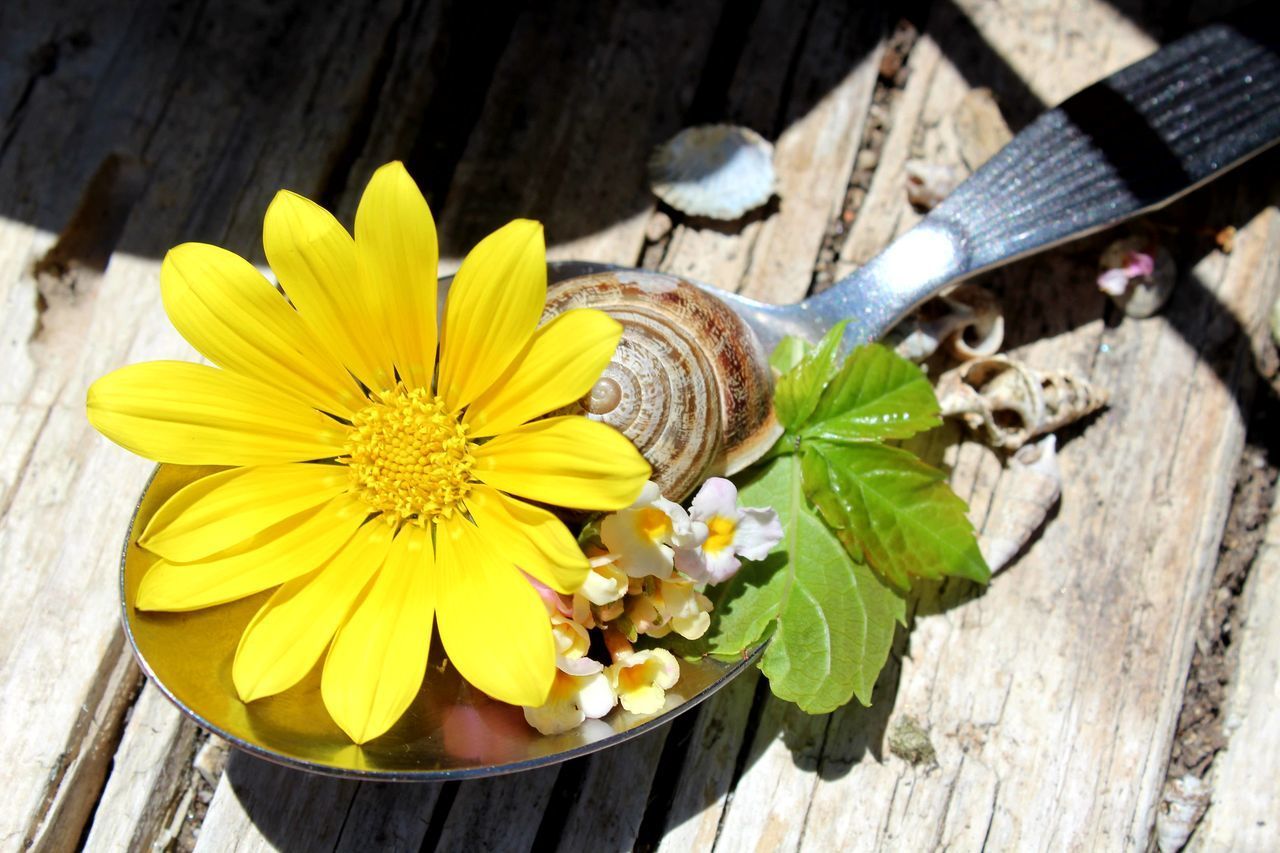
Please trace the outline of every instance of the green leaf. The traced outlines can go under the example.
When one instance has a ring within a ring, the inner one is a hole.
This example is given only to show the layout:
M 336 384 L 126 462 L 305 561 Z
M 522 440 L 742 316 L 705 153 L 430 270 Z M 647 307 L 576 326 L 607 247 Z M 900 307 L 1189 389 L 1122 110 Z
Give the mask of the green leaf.
M 802 426 L 810 417 L 817 406 L 824 388 L 837 369 L 836 363 L 847 322 L 839 322 L 827 333 L 817 347 L 807 352 L 796 367 L 780 376 L 775 384 L 774 405 L 779 422 L 790 432 Z
M 744 566 L 716 607 L 710 646 L 718 654 L 738 654 L 773 633 L 760 664 L 775 694 L 811 713 L 826 713 L 847 703 L 854 696 L 869 705 L 875 681 L 887 660 L 897 622 L 905 624 L 905 600 L 870 569 L 852 559 L 802 495 L 800 457 L 792 456 L 773 461 L 762 474 L 743 486 L 740 493 L 744 504 L 772 506 L 779 514 L 785 533 L 780 549 L 764 562 Z
M 835 444 L 816 440 L 804 442 L 801 459 L 805 493 L 852 553 L 865 555 L 867 562 L 900 588 L 909 588 L 912 576 L 935 579 L 947 574 L 986 583 L 991 573 L 980 553 L 966 514 L 966 505 L 947 485 L 943 473 L 923 463 L 910 452 L 876 443 Z
M 769 358 L 770 366 L 780 374 L 785 374 L 796 368 L 808 353 L 812 350 L 812 346 L 806 341 L 801 338 L 793 336 L 785 336 L 775 347 Z
M 736 655 L 756 645 L 772 632 L 788 578 L 786 554 L 776 551 L 763 561 L 744 561 L 741 569 L 730 582 L 709 587 L 706 593 L 713 603 L 713 627 L 706 636 L 710 653 L 729 656 Z
M 827 385 L 801 433 L 803 437 L 839 442 L 906 438 L 939 425 L 941 421 L 939 405 L 929 381 L 919 367 L 882 346 L 871 344 L 856 349 Z

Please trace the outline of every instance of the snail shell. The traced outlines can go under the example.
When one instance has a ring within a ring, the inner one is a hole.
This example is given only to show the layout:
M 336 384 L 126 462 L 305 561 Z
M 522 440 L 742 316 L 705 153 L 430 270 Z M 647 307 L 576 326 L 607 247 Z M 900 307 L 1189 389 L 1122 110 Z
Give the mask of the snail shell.
M 710 476 L 735 474 L 761 457 L 782 433 L 772 410 L 772 376 L 763 350 L 751 329 L 728 306 L 688 282 L 664 274 L 641 271 L 618 271 L 572 278 L 549 288 L 544 320 L 570 309 L 588 307 L 604 310 L 623 325 L 623 334 L 614 357 L 590 393 L 568 410 L 610 424 L 627 436 L 653 466 L 653 478 L 667 498 L 681 501 Z

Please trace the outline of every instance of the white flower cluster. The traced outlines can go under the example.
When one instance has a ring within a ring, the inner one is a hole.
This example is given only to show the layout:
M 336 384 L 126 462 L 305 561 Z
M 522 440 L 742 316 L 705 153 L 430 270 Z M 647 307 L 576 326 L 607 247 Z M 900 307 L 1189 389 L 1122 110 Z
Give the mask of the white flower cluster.
M 572 730 L 588 719 L 600 719 L 618 704 L 631 713 L 645 715 L 660 711 L 679 676 L 679 664 L 666 648 L 634 649 L 638 637 L 662 638 L 672 633 L 694 641 L 709 629 L 712 603 L 701 591 L 706 585 L 730 579 L 740 568 L 740 558 L 763 560 L 782 537 L 781 523 L 772 509 L 739 507 L 736 487 L 724 478 L 711 478 L 699 491 L 688 510 L 662 496 L 657 485 L 649 482 L 633 506 L 600 519 L 598 539 L 585 546 L 592 568 L 580 591 L 568 598 L 541 586 L 557 639 L 557 675 L 548 701 L 540 707 L 523 709 L 529 723 L 546 735 Z M 608 666 L 590 657 L 590 629 L 600 630 L 611 661 Z

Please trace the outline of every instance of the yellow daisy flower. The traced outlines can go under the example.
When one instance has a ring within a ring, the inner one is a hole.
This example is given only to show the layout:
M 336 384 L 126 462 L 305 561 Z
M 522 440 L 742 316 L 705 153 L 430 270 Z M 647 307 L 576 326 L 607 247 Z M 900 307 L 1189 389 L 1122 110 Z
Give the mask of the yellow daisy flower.
M 651 471 L 633 445 L 613 429 L 582 417 L 539 417 L 584 396 L 612 357 L 621 326 L 599 310 L 575 310 L 538 326 L 546 295 L 545 248 L 540 224 L 518 219 L 486 238 L 465 258 L 450 290 L 437 346 L 437 238 L 426 202 L 400 162 L 378 169 L 360 201 L 353 238 L 331 214 L 301 196 L 282 190 L 270 205 L 264 223 L 264 249 L 284 295 L 243 258 L 212 245 L 184 244 L 167 253 L 160 272 L 164 307 L 178 331 L 215 366 L 159 361 L 125 367 L 97 381 L 88 391 L 88 420 L 105 436 L 137 454 L 164 463 L 233 466 L 187 486 L 161 507 L 138 540 L 159 557 L 137 591 L 139 609 L 177 611 L 208 607 L 279 587 L 244 630 L 232 667 L 235 689 L 246 703 L 293 687 L 323 656 L 322 699 L 333 719 L 358 744 L 384 733 L 408 707 L 424 678 L 433 620 L 450 661 L 474 687 L 513 705 L 542 705 L 556 676 L 555 643 L 541 598 L 517 567 L 559 593 L 573 593 L 590 569 L 572 534 L 551 512 L 522 500 L 580 509 L 619 510 L 636 500 Z

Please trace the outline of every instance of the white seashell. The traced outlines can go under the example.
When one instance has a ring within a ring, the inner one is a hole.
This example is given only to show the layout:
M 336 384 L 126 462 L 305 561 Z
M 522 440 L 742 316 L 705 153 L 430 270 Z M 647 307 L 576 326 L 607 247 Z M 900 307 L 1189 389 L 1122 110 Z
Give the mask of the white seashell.
M 886 342 L 892 345 L 895 352 L 900 356 L 916 363 L 922 363 L 931 357 L 939 348 L 943 339 L 947 337 L 959 324 L 960 318 L 953 314 L 947 314 L 934 320 L 926 320 L 918 318 L 900 323 L 886 336 Z
M 1000 305 L 989 290 L 973 284 L 960 284 L 942 298 L 963 320 L 947 338 L 948 348 L 958 360 L 968 360 L 996 355 L 1003 344 L 1004 321 Z
M 977 358 L 939 376 L 936 391 L 944 416 L 961 416 L 970 429 L 985 431 L 988 442 L 997 447 L 1014 451 L 1036 436 L 1052 432 L 1103 407 L 1107 401 L 1105 392 L 1078 376 L 1062 371 L 1041 371 L 1003 356 Z
M 930 357 L 945 343 L 954 357 L 965 360 L 996 354 L 1002 346 L 1004 323 L 999 304 L 990 292 L 976 285 L 962 284 L 947 294 L 925 303 L 912 319 L 900 324 L 890 333 L 889 339 L 898 355 L 916 362 L 922 362 Z
M 1159 853 L 1176 853 L 1184 847 L 1209 806 L 1211 791 L 1208 784 L 1201 778 L 1189 774 L 1167 783 L 1156 818 L 1156 840 Z
M 649 161 L 649 178 L 652 191 L 671 207 L 689 215 L 724 220 L 734 220 L 769 201 L 776 189 L 776 175 L 773 164 L 773 148 L 764 138 L 750 129 L 729 125 L 705 125 L 686 129 L 656 148 Z
M 1025 445 L 1011 457 L 987 515 L 987 522 L 979 537 L 980 550 L 993 573 L 1000 571 L 1017 556 L 1040 528 L 1061 495 L 1061 476 L 1056 454 L 1056 436 L 1048 435 L 1034 443 Z

